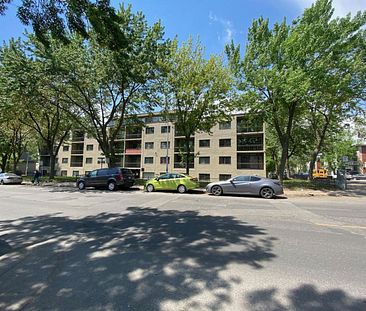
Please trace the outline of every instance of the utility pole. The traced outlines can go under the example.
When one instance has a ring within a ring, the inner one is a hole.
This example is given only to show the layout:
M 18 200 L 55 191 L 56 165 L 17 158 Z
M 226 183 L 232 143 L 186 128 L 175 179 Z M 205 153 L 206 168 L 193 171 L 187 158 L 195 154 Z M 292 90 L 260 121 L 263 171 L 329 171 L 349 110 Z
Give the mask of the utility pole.
M 170 128 L 167 121 L 167 128 L 166 145 L 166 173 L 168 173 L 169 169 L 169 152 L 168 154 L 169 148 L 169 130 Z

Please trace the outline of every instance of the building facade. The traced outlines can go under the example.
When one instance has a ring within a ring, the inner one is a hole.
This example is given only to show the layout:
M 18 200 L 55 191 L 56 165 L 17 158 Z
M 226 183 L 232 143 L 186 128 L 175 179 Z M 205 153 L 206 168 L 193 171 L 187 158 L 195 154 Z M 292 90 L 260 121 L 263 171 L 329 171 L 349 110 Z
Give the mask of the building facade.
M 197 178 L 201 181 L 211 181 L 224 180 L 242 174 L 251 174 L 261 176 L 266 176 L 265 165 L 265 134 L 263 122 L 257 122 L 241 114 L 233 115 L 231 121 L 219 123 L 213 127 L 210 134 L 198 132 L 192 137 L 190 143 L 191 151 L 194 156 L 189 164 L 190 168 L 190 175 Z M 175 130 L 174 123 L 164 121 L 162 117 L 158 115 L 139 117 L 145 126 L 134 126 L 126 127 L 120 134 L 115 144 L 115 150 L 120 160 L 119 165 L 131 169 L 137 178 L 151 178 L 166 172 L 185 172 L 185 165 L 182 161 L 182 151 L 184 144 L 184 138 Z M 66 176 L 78 176 L 99 168 L 107 167 L 106 160 L 96 140 L 85 135 L 80 131 L 74 131 L 69 139 L 60 149 L 57 159 L 57 175 Z M 47 173 L 47 167 L 43 167 L 43 171 Z

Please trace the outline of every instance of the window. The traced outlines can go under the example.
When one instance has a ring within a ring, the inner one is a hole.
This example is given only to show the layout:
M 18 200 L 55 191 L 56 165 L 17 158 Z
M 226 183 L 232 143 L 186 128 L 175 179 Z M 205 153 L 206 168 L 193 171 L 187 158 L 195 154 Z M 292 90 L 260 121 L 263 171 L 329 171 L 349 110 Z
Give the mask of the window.
M 231 139 L 220 139 L 219 142 L 219 147 L 231 147 Z
M 220 122 L 219 125 L 219 129 L 222 130 L 227 129 L 231 129 L 231 121 L 226 121 L 228 122 Z
M 210 174 L 199 174 L 199 181 L 210 181 Z
M 203 148 L 208 147 L 210 147 L 210 140 L 208 139 L 204 140 L 199 140 L 199 147 Z
M 160 143 L 160 148 L 163 149 L 167 149 L 167 146 L 169 150 L 170 146 L 170 142 L 167 142 L 165 141 Z
M 166 157 L 160 157 L 160 164 L 166 164 L 167 162 L 166 161 Z M 170 162 L 170 157 L 168 157 L 168 165 Z
M 69 159 L 67 158 L 62 158 L 62 164 L 67 164 Z
M 145 149 L 154 149 L 154 142 L 145 142 Z
M 144 163 L 147 164 L 153 164 L 153 157 L 145 157 Z
M 85 171 L 85 175 L 90 174 L 92 172 L 90 171 Z
M 96 177 L 98 172 L 99 171 L 95 170 L 90 173 L 90 177 Z
M 79 175 L 79 171 L 73 171 L 72 174 L 73 177 L 78 177 Z
M 103 158 L 99 157 L 97 161 L 98 164 L 105 164 L 106 162 L 105 163 L 105 158 Z
M 146 131 L 145 129 L 146 134 L 154 134 L 154 127 L 146 127 Z
M 242 182 L 249 181 L 251 180 L 251 176 L 238 176 L 234 178 L 233 181 Z
M 199 164 L 210 164 L 210 157 L 199 157 Z
M 70 146 L 67 145 L 63 146 L 63 150 L 64 152 L 68 152 L 69 151 L 69 147 Z
M 170 126 L 161 126 L 161 133 L 168 133 L 166 132 L 170 133 L 170 128 L 171 130 Z
M 231 174 L 219 174 L 219 181 L 223 181 L 227 180 L 231 178 Z
M 67 171 L 65 170 L 61 170 L 60 175 L 63 176 L 67 176 Z
M 93 162 L 93 158 L 86 158 L 86 162 L 84 163 L 88 164 L 92 164 Z
M 92 144 L 88 144 L 86 147 L 86 150 L 89 151 L 93 151 L 93 145 Z
M 231 157 L 229 156 L 220 156 L 219 159 L 219 164 L 231 164 Z

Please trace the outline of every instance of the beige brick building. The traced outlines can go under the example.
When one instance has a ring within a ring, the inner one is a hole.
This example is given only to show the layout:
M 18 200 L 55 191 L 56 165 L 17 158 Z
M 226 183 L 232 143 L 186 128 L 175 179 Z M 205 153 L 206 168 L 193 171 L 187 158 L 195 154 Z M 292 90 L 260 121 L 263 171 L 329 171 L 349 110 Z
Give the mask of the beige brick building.
M 190 175 L 197 178 L 201 181 L 210 181 L 223 180 L 241 174 L 252 174 L 262 176 L 266 176 L 265 165 L 265 134 L 263 122 L 254 122 L 248 119 L 244 114 L 232 115 L 232 121 L 220 123 L 213 127 L 210 134 L 197 132 L 191 139 L 191 145 L 194 158 L 190 164 Z M 167 168 L 169 172 L 185 172 L 182 156 L 183 137 L 176 133 L 174 124 L 170 122 L 164 122 L 160 115 L 141 116 L 145 127 L 130 127 L 122 131 L 116 142 L 115 149 L 120 159 L 119 165 L 130 169 L 135 172 L 136 177 L 149 178 L 165 173 Z M 96 140 L 79 131 L 74 131 L 69 139 L 60 149 L 57 160 L 57 175 L 68 176 L 75 176 L 84 174 L 98 168 L 107 167 L 106 161 Z M 46 174 L 48 167 L 43 165 L 42 169 Z M 168 157 L 168 165 L 165 163 Z

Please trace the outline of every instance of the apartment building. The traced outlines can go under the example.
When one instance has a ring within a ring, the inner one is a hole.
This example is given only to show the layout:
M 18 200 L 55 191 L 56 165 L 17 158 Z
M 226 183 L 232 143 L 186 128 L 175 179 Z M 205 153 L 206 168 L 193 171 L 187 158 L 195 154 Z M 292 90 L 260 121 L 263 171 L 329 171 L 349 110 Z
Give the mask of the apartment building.
M 213 127 L 210 134 L 198 132 L 192 137 L 190 143 L 191 151 L 194 156 L 189 163 L 190 175 L 197 178 L 201 181 L 209 181 L 224 180 L 242 174 L 251 174 L 265 177 L 265 134 L 263 122 L 256 122 L 242 114 L 232 115 L 232 121 L 220 123 Z M 185 172 L 185 165 L 182 161 L 182 151 L 184 147 L 184 138 L 176 131 L 174 123 L 165 121 L 160 115 L 147 116 L 139 116 L 145 126 L 134 126 L 126 127 L 119 135 L 115 145 L 116 153 L 120 159 L 119 165 L 131 169 L 138 178 L 151 178 L 166 172 Z M 96 140 L 89 137 L 80 131 L 74 131 L 69 139 L 60 149 L 57 160 L 57 175 L 66 176 L 76 176 L 84 174 L 98 168 L 106 167 L 107 163 Z M 42 170 L 48 171 L 45 165 Z

